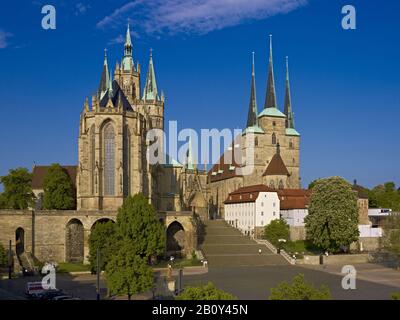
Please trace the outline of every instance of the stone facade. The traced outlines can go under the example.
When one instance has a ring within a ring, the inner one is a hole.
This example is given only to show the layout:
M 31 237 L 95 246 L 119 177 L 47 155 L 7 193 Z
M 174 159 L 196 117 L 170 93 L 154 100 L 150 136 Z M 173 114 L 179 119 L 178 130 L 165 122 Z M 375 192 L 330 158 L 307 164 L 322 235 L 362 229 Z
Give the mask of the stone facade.
M 88 262 L 89 248 L 88 241 L 90 233 L 95 223 L 111 220 L 116 222 L 116 211 L 72 211 L 66 210 L 62 211 L 0 210 L 0 243 L 7 249 L 10 241 L 12 241 L 13 251 L 17 252 L 17 241 L 18 230 L 23 230 L 23 251 L 31 254 L 41 261 L 72 262 Z M 187 212 L 159 212 L 159 219 L 164 222 L 166 227 L 166 236 L 167 240 L 175 234 L 170 234 L 168 228 L 173 222 L 180 227 L 184 234 L 184 242 L 181 249 L 183 254 L 188 255 L 197 248 L 197 223 L 196 216 L 191 211 Z
M 286 88 L 284 113 L 279 111 L 276 100 L 272 55 L 272 42 L 270 48 L 269 72 L 264 109 L 258 114 L 255 90 L 254 57 L 250 101 L 247 125 L 241 136 L 238 136 L 219 161 L 208 173 L 210 194 L 210 201 L 212 205 L 213 214 L 224 217 L 223 204 L 229 193 L 241 187 L 263 184 L 273 189 L 301 189 L 300 164 L 300 134 L 294 129 L 294 116 L 291 103 L 288 67 L 286 73 Z M 252 165 L 252 170 L 245 173 L 238 173 L 237 169 Z

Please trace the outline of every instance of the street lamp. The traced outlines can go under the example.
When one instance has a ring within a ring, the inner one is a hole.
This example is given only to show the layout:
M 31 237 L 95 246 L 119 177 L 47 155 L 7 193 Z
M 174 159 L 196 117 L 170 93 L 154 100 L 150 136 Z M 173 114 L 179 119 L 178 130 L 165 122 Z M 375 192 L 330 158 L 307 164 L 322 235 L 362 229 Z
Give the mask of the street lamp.
M 278 239 L 279 244 L 278 246 L 277 253 L 280 254 L 282 243 L 286 243 L 286 239 Z

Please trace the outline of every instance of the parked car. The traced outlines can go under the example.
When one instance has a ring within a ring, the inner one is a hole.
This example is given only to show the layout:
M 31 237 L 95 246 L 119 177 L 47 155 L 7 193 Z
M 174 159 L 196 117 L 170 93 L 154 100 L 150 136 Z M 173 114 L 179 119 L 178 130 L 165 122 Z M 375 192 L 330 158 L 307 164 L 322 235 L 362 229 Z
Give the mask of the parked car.
M 22 270 L 23 275 L 24 277 L 29 276 L 34 276 L 35 274 L 34 270 L 23 267 Z
M 56 290 L 58 289 L 54 290 L 47 290 L 41 294 L 39 295 L 39 299 L 42 300 L 51 300 L 56 297 L 59 296 L 65 296 L 65 293 L 60 290 Z
M 64 295 L 66 294 L 62 295 L 61 295 L 53 297 L 51 300 L 58 301 L 65 300 L 69 300 L 73 299 L 73 297 L 68 295 Z

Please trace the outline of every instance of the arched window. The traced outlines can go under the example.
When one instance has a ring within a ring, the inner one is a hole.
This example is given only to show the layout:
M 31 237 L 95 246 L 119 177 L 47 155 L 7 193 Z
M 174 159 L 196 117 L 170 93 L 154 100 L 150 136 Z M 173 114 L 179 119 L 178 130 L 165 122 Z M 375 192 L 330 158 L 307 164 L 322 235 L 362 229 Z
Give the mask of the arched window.
M 289 142 L 289 148 L 292 149 L 293 149 L 293 142 L 291 139 Z
M 96 176 L 95 167 L 96 162 L 95 157 L 95 127 L 93 124 L 90 130 L 90 160 L 91 180 L 91 194 L 94 195 L 95 193 L 95 174 Z
M 111 123 L 108 123 L 104 128 L 104 170 L 104 195 L 108 195 L 110 196 L 115 195 L 115 138 L 114 129 Z
M 272 135 L 272 144 L 275 145 L 276 145 L 276 135 L 274 132 Z
M 125 127 L 124 138 L 124 144 L 123 153 L 124 157 L 123 168 L 124 175 L 123 179 L 124 185 L 124 195 L 125 197 L 129 195 L 130 193 L 130 180 L 131 158 L 131 135 L 128 126 Z
M 255 146 L 258 146 L 258 137 L 255 137 Z
M 280 179 L 278 188 L 280 189 L 284 189 L 284 185 L 282 179 L 281 181 Z
M 275 185 L 273 181 L 271 179 L 269 186 L 270 188 L 275 189 Z

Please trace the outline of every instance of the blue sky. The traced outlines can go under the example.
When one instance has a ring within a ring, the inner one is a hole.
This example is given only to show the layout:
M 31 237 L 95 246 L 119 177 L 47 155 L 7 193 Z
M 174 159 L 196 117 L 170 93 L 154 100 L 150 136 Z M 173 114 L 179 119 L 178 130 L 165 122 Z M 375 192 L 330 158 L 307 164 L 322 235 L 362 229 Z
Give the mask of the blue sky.
M 399 157 L 400 80 L 399 1 L 370 1 L 303 0 L 238 0 L 234 3 L 227 0 L 184 1 L 180 0 L 113 1 L 35 1 L 5 2 L 0 13 L 0 108 L 3 120 L 0 127 L 0 175 L 5 175 L 10 168 L 57 162 L 64 164 L 76 164 L 79 117 L 85 97 L 93 94 L 97 88 L 102 67 L 104 47 L 108 47 L 109 63 L 113 68 L 124 52 L 121 39 L 129 19 L 134 32 L 134 59 L 140 61 L 143 71 L 147 70 L 149 48 L 153 50 L 158 85 L 166 94 L 166 119 L 178 121 L 179 128 L 243 128 L 247 117 L 251 71 L 251 52 L 256 51 L 256 72 L 258 107 L 262 108 L 266 83 L 268 51 L 268 35 L 273 33 L 275 76 L 279 106 L 283 109 L 285 55 L 289 55 L 292 98 L 297 130 L 302 134 L 301 169 L 304 187 L 314 178 L 339 175 L 369 187 L 388 181 L 400 182 Z M 57 30 L 41 29 L 41 7 L 52 3 L 57 9 Z M 354 5 L 357 13 L 357 30 L 341 29 L 341 8 L 348 3 Z

